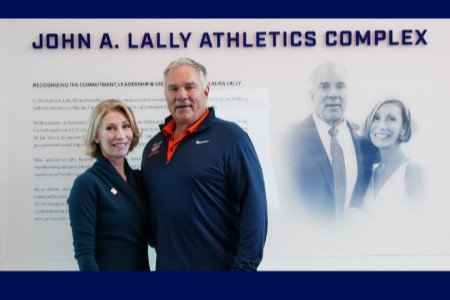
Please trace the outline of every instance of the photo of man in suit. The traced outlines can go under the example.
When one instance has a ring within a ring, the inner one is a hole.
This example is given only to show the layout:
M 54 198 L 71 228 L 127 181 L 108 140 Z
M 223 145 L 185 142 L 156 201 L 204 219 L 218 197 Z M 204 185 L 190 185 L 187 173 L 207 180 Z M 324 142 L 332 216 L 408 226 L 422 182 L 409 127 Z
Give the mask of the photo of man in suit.
M 347 87 L 347 73 L 343 67 L 333 62 L 325 62 L 318 66 L 311 74 L 311 82 L 310 95 L 314 110 L 308 117 L 295 127 L 290 139 L 293 143 L 289 150 L 292 151 L 293 183 L 300 199 L 306 208 L 318 216 L 328 219 L 341 219 L 348 207 L 360 207 L 370 179 L 372 166 L 378 155 L 378 151 L 368 140 L 357 134 L 357 126 L 346 119 L 345 113 L 348 102 Z

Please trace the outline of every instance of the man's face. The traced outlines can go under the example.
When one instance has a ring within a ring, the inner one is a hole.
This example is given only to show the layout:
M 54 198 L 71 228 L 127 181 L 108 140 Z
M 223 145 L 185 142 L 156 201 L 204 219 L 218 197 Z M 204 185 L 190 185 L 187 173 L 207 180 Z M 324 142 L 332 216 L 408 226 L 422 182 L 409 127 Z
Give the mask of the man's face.
M 172 68 L 167 74 L 165 80 L 165 96 L 169 110 L 177 126 L 178 127 L 187 128 L 198 120 L 202 116 L 205 111 L 209 93 L 209 87 L 204 87 L 198 72 L 193 66 L 187 65 Z
M 313 74 L 311 79 L 312 81 L 312 86 L 310 93 L 314 108 L 319 118 L 331 126 L 339 125 L 342 122 L 346 108 L 347 102 L 347 93 L 346 74 L 344 69 L 337 65 L 331 64 L 327 64 L 320 67 Z

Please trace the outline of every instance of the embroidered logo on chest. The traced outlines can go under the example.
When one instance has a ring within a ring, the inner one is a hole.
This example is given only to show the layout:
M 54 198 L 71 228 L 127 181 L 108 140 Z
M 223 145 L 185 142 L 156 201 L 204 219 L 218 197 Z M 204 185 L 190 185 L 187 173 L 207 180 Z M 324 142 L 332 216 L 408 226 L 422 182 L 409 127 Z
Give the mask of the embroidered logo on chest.
M 206 144 L 204 143 L 209 143 L 212 141 L 210 140 L 197 140 L 196 143 L 197 145 Z
M 162 141 L 160 141 L 158 142 L 153 144 L 148 155 L 146 156 L 149 157 L 150 157 L 159 153 L 159 149 L 162 143 Z

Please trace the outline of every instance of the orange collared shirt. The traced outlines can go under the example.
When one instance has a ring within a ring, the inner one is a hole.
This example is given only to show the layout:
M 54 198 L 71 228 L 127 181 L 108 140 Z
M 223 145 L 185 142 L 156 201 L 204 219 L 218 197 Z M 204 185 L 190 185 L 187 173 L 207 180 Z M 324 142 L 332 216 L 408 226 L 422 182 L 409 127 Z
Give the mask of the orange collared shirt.
M 191 134 L 196 131 L 200 125 L 206 118 L 209 114 L 209 109 L 207 108 L 205 112 L 195 123 L 185 130 L 181 136 L 176 140 L 174 132 L 176 127 L 175 122 L 173 119 L 162 129 L 162 133 L 168 138 L 168 146 L 166 156 L 166 160 L 168 164 L 180 142 L 187 136 Z

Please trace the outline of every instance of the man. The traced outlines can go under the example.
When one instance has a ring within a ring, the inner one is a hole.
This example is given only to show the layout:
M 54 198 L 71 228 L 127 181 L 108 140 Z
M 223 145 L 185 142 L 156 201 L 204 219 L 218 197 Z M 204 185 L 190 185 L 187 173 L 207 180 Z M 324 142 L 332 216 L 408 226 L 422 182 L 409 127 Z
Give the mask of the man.
M 317 67 L 312 74 L 310 95 L 314 108 L 313 113 L 300 124 L 292 133 L 294 157 L 294 183 L 298 188 L 301 199 L 316 215 L 327 218 L 341 218 L 349 207 L 359 207 L 366 191 L 370 179 L 372 166 L 377 156 L 377 150 L 370 142 L 357 134 L 355 125 L 346 120 L 345 115 L 347 104 L 347 75 L 344 68 L 332 62 L 326 62 Z
M 236 124 L 216 118 L 214 108 L 207 107 L 209 91 L 206 68 L 192 59 L 182 58 L 171 62 L 164 72 L 164 82 L 165 96 L 170 114 L 160 132 L 148 142 L 143 152 L 142 169 L 149 202 L 157 256 L 155 270 L 256 270 L 262 259 L 267 230 L 267 206 L 262 169 L 254 148 L 246 132 Z

